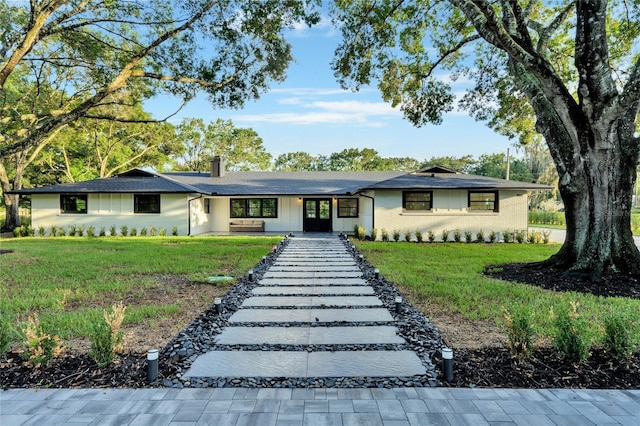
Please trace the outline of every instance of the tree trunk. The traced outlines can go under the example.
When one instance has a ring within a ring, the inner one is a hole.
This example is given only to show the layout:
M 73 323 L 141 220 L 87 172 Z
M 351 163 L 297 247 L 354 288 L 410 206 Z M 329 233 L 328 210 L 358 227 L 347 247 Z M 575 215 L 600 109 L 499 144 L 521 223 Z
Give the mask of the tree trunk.
M 14 179 L 13 185 L 9 178 L 6 170 L 4 166 L 3 160 L 0 160 L 0 185 L 2 188 L 3 200 L 6 207 L 5 219 L 5 223 L 1 230 L 6 231 L 11 231 L 21 225 L 19 214 L 19 195 L 15 194 L 7 194 L 14 188 L 16 180 L 20 186 L 22 177 L 21 168 L 19 171 L 21 174 Z M 14 189 L 21 189 L 19 187 Z
M 604 274 L 613 273 L 640 276 L 640 252 L 635 245 L 631 229 L 631 219 L 632 197 L 636 178 L 636 167 L 638 160 L 638 149 L 621 149 L 632 145 L 632 132 L 625 131 L 633 123 L 623 119 L 612 121 L 607 132 L 582 130 L 583 137 L 589 137 L 589 148 L 576 157 L 573 169 L 561 176 L 559 188 L 564 202 L 567 228 L 565 241 L 559 252 L 548 260 L 549 264 L 566 270 L 569 275 L 585 276 L 596 281 Z M 596 126 L 584 125 L 581 129 L 592 129 Z M 597 140 L 602 133 L 606 133 L 605 140 Z

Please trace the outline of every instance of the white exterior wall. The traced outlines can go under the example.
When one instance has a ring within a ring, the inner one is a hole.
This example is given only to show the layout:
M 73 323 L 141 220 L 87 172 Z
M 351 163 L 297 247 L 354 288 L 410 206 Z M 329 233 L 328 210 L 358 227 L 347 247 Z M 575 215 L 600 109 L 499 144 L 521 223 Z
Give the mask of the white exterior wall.
M 187 194 L 161 194 L 160 204 L 161 208 L 161 214 L 142 214 L 133 212 L 134 206 L 133 194 L 129 193 L 121 194 L 88 194 L 86 214 L 60 213 L 60 194 L 32 194 L 32 226 L 36 229 L 42 225 L 48 233 L 52 226 L 67 228 L 69 226 L 94 226 L 96 235 L 103 226 L 108 234 L 111 226 L 115 226 L 119 233 L 121 226 L 126 225 L 130 230 L 133 226 L 139 230 L 146 227 L 164 228 L 169 236 L 173 227 L 177 227 L 179 235 L 188 235 L 188 226 L 187 203 L 188 198 Z
M 400 230 L 402 240 L 406 231 L 410 231 L 415 234 L 416 229 L 420 229 L 426 241 L 429 229 L 434 232 L 439 241 L 443 230 L 451 231 L 449 239 L 453 239 L 453 231 L 458 228 L 463 234 L 466 230 L 474 234 L 481 229 L 487 237 L 491 230 L 501 234 L 505 230 L 526 230 L 528 225 L 528 210 L 527 193 L 523 191 L 499 191 L 499 212 L 469 211 L 468 206 L 468 190 L 433 190 L 433 210 L 426 212 L 403 212 L 402 205 L 402 191 L 377 191 L 375 199 L 375 225 L 380 237 L 382 228 L 386 230 L 391 238 L 394 230 Z
M 278 218 L 259 218 L 265 221 L 265 232 L 302 232 L 303 226 L 303 204 L 297 195 L 293 197 L 278 197 Z M 264 197 L 216 197 L 210 199 L 210 214 L 200 220 L 198 227 L 194 226 L 193 215 L 192 211 L 192 235 L 210 232 L 229 232 L 230 212 L 230 198 L 274 198 L 266 196 Z M 333 232 L 352 232 L 355 224 L 361 225 L 365 219 L 371 225 L 371 200 L 364 198 L 360 198 L 359 205 L 359 218 L 337 218 L 337 198 L 332 200 Z M 193 210 L 195 202 L 192 202 Z

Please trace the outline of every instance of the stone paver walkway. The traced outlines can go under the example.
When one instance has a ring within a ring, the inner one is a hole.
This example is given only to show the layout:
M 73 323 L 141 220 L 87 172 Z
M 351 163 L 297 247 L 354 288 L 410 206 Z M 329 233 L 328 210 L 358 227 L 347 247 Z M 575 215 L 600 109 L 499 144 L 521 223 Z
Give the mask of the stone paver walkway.
M 324 238 L 294 238 L 281 253 L 243 304 L 229 319 L 229 324 L 218 337 L 216 343 L 220 345 L 235 345 L 229 350 L 215 350 L 199 356 L 186 373 L 185 377 L 375 377 L 404 377 L 425 374 L 426 370 L 416 353 L 402 347 L 406 342 L 398 336 L 393 317 L 362 276 L 362 272 L 342 242 L 334 237 Z M 385 344 L 398 346 L 398 350 L 376 350 L 366 347 Z M 245 350 L 242 345 L 265 345 L 264 350 Z M 368 345 L 352 350 L 344 350 L 339 345 Z M 283 345 L 295 345 L 297 350 L 282 350 Z M 322 350 L 314 349 L 310 345 L 322 346 Z M 277 346 L 279 350 L 269 350 L 268 346 Z
M 189 425 L 236 426 L 248 425 L 263 426 L 317 426 L 321 425 L 346 426 L 356 425 L 371 426 L 465 425 L 478 426 L 489 425 L 558 426 L 618 425 L 638 426 L 640 417 L 640 390 L 625 391 L 556 389 L 544 390 L 428 388 L 368 389 L 265 389 L 251 388 L 193 389 L 56 389 L 0 391 L 0 425 L 5 426 L 30 425 L 114 425 L 185 426 Z

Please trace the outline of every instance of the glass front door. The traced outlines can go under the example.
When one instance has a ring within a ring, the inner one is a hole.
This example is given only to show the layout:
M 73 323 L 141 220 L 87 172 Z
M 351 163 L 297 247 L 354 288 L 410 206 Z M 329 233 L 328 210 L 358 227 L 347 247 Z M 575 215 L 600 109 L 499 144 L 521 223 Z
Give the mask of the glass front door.
M 304 232 L 332 232 L 332 208 L 331 199 L 304 199 Z

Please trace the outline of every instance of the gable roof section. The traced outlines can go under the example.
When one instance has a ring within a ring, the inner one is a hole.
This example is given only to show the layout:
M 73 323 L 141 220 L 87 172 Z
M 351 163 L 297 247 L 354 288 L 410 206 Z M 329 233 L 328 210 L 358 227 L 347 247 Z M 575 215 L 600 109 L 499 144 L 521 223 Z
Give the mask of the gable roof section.
M 97 179 L 87 181 L 72 183 L 68 183 L 14 191 L 14 193 L 27 194 L 62 194 L 85 193 L 200 193 L 199 189 L 158 174 L 152 173 L 138 169 L 134 169 L 113 177 Z
M 378 182 L 403 175 L 406 172 L 352 172 L 324 171 L 322 172 L 228 172 L 224 176 L 212 178 L 208 173 L 188 172 L 171 172 L 164 175 L 183 183 L 199 188 L 202 193 L 225 196 L 276 195 L 323 195 L 330 196 L 349 195 L 356 192 L 364 186 L 372 185 Z
M 445 189 L 488 190 L 523 190 L 527 191 L 546 190 L 552 189 L 552 187 L 546 185 L 501 179 L 461 173 L 447 173 L 411 173 L 392 178 L 362 187 L 361 190 L 422 190 Z

